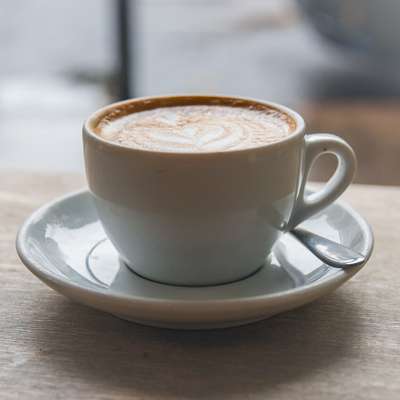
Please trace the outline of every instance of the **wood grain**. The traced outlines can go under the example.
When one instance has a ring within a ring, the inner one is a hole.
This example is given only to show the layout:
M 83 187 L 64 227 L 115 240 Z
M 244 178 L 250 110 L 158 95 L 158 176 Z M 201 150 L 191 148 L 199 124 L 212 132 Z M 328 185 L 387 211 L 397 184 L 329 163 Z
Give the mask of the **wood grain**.
M 353 279 L 336 292 L 310 305 L 253 325 L 217 331 L 171 331 L 135 325 L 74 303 L 49 289 L 24 268 L 15 254 L 14 241 L 18 226 L 38 206 L 57 195 L 82 186 L 83 178 L 71 176 L 50 176 L 11 171 L 0 173 L 0 282 L 0 399 L 201 399 L 333 399 L 400 399 L 400 189 L 353 185 L 344 197 L 367 218 L 372 225 L 376 236 L 375 252 L 368 265 Z

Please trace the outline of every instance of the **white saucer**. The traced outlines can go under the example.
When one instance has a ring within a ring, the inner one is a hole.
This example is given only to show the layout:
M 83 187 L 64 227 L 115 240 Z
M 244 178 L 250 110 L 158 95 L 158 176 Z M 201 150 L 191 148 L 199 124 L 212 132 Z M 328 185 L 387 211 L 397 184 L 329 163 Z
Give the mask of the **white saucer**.
M 133 273 L 120 261 L 111 243 L 107 240 L 88 191 L 81 191 L 56 200 L 36 211 L 23 225 L 17 239 L 17 251 L 22 261 L 32 272 L 49 286 L 73 300 L 116 315 L 122 318 L 144 324 L 169 328 L 202 329 L 229 327 L 257 321 L 310 302 L 334 290 L 363 267 L 345 270 L 332 268 L 322 263 L 289 234 L 284 235 L 274 248 L 270 266 L 261 268 L 257 273 L 239 282 L 211 287 L 194 288 L 165 285 L 147 280 Z M 335 203 L 302 225 L 309 230 L 341 243 L 369 257 L 373 246 L 373 235 L 367 223 L 347 205 Z

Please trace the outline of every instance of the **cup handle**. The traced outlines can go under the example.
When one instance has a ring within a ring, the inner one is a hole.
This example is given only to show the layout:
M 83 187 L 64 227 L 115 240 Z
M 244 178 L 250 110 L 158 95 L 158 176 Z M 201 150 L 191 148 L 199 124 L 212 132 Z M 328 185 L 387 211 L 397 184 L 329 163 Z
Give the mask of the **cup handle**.
M 305 147 L 302 171 L 302 175 L 294 208 L 288 224 L 288 231 L 318 212 L 336 200 L 344 191 L 349 185 L 353 179 L 356 167 L 356 158 L 354 152 L 347 142 L 337 136 L 330 134 L 321 133 L 320 134 L 305 135 Z M 334 173 L 324 187 L 320 190 L 309 195 L 305 195 L 305 189 L 308 177 L 312 167 L 317 158 L 325 154 L 332 154 L 336 156 L 337 160 L 337 167 Z

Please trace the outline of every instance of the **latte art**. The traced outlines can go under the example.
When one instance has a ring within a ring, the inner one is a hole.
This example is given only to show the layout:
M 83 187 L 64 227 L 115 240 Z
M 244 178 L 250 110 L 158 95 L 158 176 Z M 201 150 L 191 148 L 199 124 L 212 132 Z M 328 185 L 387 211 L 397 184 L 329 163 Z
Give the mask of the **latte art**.
M 293 125 L 290 118 L 282 112 L 268 108 L 264 110 L 237 107 L 209 105 L 190 105 L 158 108 L 134 113 L 113 119 L 104 118 L 97 126 L 97 132 L 102 138 L 125 146 L 147 150 L 173 152 L 202 152 L 225 151 L 255 147 L 264 145 L 278 141 L 289 135 L 293 130 Z

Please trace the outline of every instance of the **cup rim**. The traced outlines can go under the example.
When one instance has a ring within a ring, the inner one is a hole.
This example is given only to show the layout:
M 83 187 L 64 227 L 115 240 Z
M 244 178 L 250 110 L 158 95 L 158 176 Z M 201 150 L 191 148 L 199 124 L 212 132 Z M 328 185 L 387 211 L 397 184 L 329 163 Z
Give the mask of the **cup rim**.
M 89 116 L 84 123 L 83 128 L 83 134 L 105 146 L 113 150 L 153 155 L 197 157 L 215 155 L 243 154 L 260 150 L 274 149 L 295 140 L 299 137 L 304 135 L 305 127 L 305 122 L 303 118 L 299 113 L 284 105 L 274 102 L 246 97 L 217 94 L 207 95 L 209 94 L 189 94 L 175 94 L 138 97 L 112 103 L 98 109 Z M 246 101 L 266 106 L 284 112 L 294 120 L 296 124 L 295 130 L 279 141 L 258 146 L 239 149 L 201 152 L 173 151 L 144 149 L 131 147 L 104 139 L 93 131 L 93 125 L 94 121 L 99 119 L 100 116 L 117 107 L 132 103 L 139 103 L 157 100 L 170 99 L 186 99 L 190 98 L 205 99 L 214 99 Z

